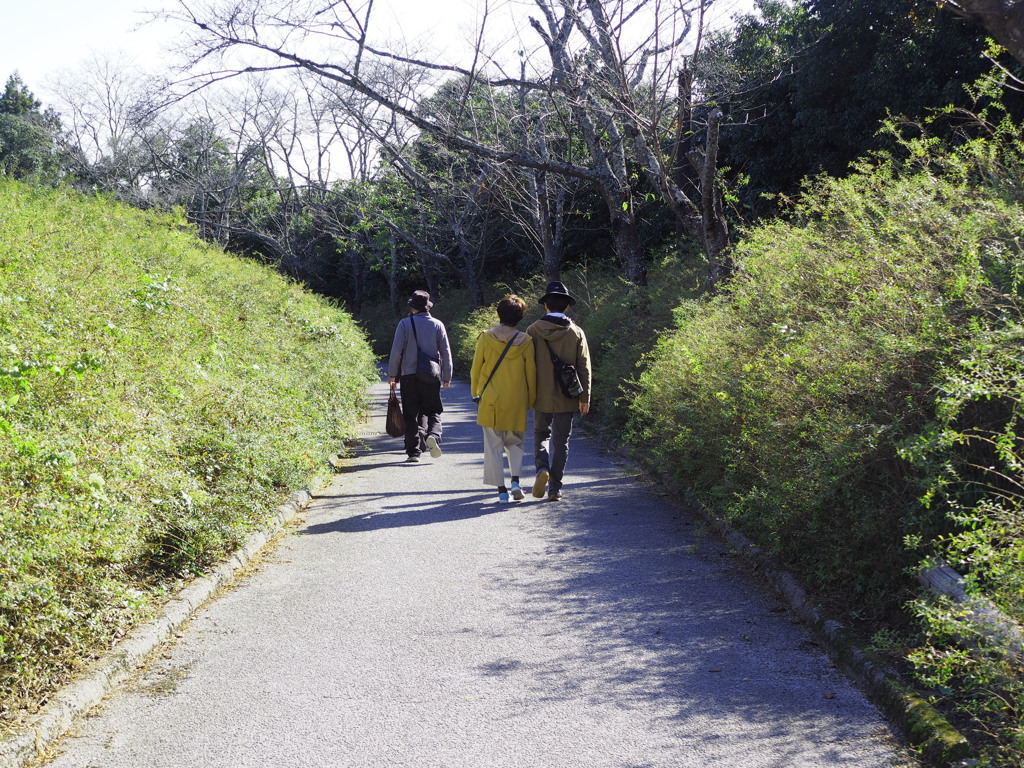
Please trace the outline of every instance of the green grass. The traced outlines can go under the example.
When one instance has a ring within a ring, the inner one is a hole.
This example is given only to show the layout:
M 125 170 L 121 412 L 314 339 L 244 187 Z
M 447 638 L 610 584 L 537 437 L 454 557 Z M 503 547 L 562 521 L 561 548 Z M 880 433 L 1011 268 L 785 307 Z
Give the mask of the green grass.
M 366 384 L 376 377 L 367 340 L 347 314 L 261 266 L 202 244 L 178 216 L 142 212 L 71 192 L 40 189 L 0 180 L 0 485 L 0 718 L 10 718 L 21 706 L 39 703 L 83 661 L 147 612 L 170 585 L 215 563 L 269 517 L 284 496 L 325 471 L 327 455 L 341 450 L 364 412 Z

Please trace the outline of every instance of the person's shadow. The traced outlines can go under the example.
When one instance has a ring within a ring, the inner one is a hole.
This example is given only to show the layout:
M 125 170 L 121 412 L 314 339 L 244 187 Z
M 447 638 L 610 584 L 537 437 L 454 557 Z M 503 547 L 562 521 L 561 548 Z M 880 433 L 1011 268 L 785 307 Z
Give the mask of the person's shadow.
M 416 506 L 409 508 L 409 503 L 416 504 L 415 500 L 409 500 L 410 496 L 435 497 L 436 491 L 415 493 L 402 493 L 372 494 L 375 498 L 394 499 L 394 504 L 382 511 L 376 511 L 310 525 L 298 531 L 299 535 L 315 535 L 335 533 L 353 533 L 452 522 L 476 518 L 507 510 L 508 505 L 500 505 L 492 495 L 477 492 L 463 493 L 461 498 L 455 494 L 447 495 L 445 501 L 428 507 Z M 336 498 L 355 504 L 361 497 L 347 494 Z M 366 500 L 367 496 L 362 496 L 362 502 Z M 329 499 L 333 497 L 319 497 Z

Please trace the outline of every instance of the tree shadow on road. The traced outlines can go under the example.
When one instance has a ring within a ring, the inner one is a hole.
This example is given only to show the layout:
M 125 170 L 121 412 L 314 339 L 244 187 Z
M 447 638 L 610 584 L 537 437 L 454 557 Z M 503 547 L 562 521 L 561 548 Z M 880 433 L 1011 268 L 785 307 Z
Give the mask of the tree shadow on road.
M 622 768 L 660 765 L 778 768 L 900 765 L 875 710 L 830 664 L 776 596 L 751 576 L 722 542 L 702 529 L 700 522 L 649 485 L 637 481 L 638 471 L 618 468 L 581 434 L 572 439 L 564 500 L 554 503 L 530 498 L 516 506 L 494 502 L 493 493 L 452 487 L 459 479 L 431 474 L 429 463 L 402 466 L 401 441 L 381 435 L 366 437 L 352 470 L 378 473 L 355 493 L 322 496 L 328 521 L 311 523 L 299 534 L 356 534 L 393 528 L 454 523 L 516 510 L 515 522 L 530 545 L 482 563 L 473 576 L 502 606 L 495 622 L 470 626 L 465 658 L 474 660 L 459 680 L 508 703 L 508 727 L 514 727 L 518 714 L 541 707 L 556 717 L 578 712 L 609 712 L 647 733 L 649 762 L 619 763 Z M 469 468 L 480 462 L 481 442 L 471 405 L 446 399 L 445 463 Z M 408 487 L 415 482 L 446 487 Z
M 708 765 L 793 767 L 889 765 L 878 729 L 882 723 L 865 699 L 838 673 L 774 595 L 753 580 L 732 551 L 659 492 L 619 473 L 581 443 L 578 447 L 575 481 L 568 486 L 564 503 L 542 505 L 540 514 L 523 521 L 545 544 L 544 551 L 517 558 L 490 572 L 494 591 L 516 596 L 518 620 L 537 636 L 549 638 L 550 656 L 540 664 L 506 654 L 477 668 L 480 677 L 509 676 L 545 705 L 556 706 L 568 700 L 615 701 L 619 710 L 641 712 L 652 721 L 663 720 L 684 753 L 705 754 Z

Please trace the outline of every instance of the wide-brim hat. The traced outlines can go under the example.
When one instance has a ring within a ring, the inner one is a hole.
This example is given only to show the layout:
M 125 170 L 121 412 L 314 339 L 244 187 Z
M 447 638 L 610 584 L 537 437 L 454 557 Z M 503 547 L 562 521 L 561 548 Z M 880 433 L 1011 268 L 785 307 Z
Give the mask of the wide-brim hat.
M 421 290 L 416 290 L 408 301 L 408 306 L 421 311 L 427 311 L 434 305 L 430 300 L 429 293 Z
M 545 294 L 538 300 L 541 305 L 546 304 L 549 298 L 557 296 L 568 300 L 569 305 L 573 305 L 577 302 L 569 293 L 563 283 L 556 281 L 547 283 Z

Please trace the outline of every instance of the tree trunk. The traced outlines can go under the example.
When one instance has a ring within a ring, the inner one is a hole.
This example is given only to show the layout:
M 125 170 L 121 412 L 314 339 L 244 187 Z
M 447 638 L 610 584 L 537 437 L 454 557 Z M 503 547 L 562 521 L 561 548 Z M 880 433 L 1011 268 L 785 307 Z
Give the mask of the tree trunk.
M 428 293 L 433 297 L 439 296 L 439 277 L 438 275 L 431 265 L 427 265 L 424 276 L 427 286 Z
M 361 313 L 363 300 L 365 279 L 366 275 L 365 263 L 362 257 L 353 250 L 348 255 L 352 277 L 352 281 L 349 287 L 349 298 L 351 311 L 357 315 Z
M 684 63 L 677 76 L 678 91 L 677 96 L 676 130 L 673 142 L 670 170 L 675 186 L 682 191 L 687 198 L 695 198 L 697 191 L 690 174 L 686 160 L 693 148 L 692 89 L 692 72 L 687 61 Z M 676 235 L 681 238 L 685 232 L 684 215 L 679 215 L 678 206 L 672 206 L 676 212 Z M 663 195 L 671 205 L 671 195 Z
M 985 28 L 999 44 L 1005 47 L 1011 55 L 1024 64 L 1024 2 L 1017 0 L 945 0 L 938 5 L 948 7 Z
M 722 112 L 716 109 L 708 116 L 708 136 L 703 171 L 701 175 L 702 213 L 702 236 L 709 264 L 708 280 L 710 289 L 714 290 L 724 280 L 732 274 L 733 266 L 728 255 L 729 243 L 728 225 L 725 219 L 722 202 L 722 195 L 716 180 L 719 131 Z
M 472 303 L 474 309 L 479 308 L 483 306 L 483 287 L 480 279 L 478 275 L 470 271 L 464 276 L 469 289 Z
M 635 285 L 643 286 L 647 285 L 647 275 L 639 227 L 633 216 L 625 213 L 621 210 L 612 212 L 611 228 L 614 236 L 614 248 L 620 263 L 624 278 L 629 282 Z
M 536 198 L 533 202 L 538 215 L 537 228 L 542 243 L 543 271 L 547 282 L 560 281 L 561 255 L 561 240 L 560 236 L 562 211 L 561 206 L 562 202 L 561 194 L 556 202 L 556 211 L 552 213 L 549 195 L 550 191 L 546 176 L 543 172 L 537 172 L 532 191 Z
M 561 281 L 561 275 L 560 271 L 561 263 L 561 258 L 560 249 L 555 246 L 549 238 L 545 238 L 543 245 L 543 269 L 546 282 Z
M 396 318 L 399 314 L 399 307 L 397 291 L 398 262 L 397 247 L 395 237 L 392 232 L 389 237 L 390 255 L 390 261 L 386 276 L 389 292 L 389 299 L 393 314 Z

